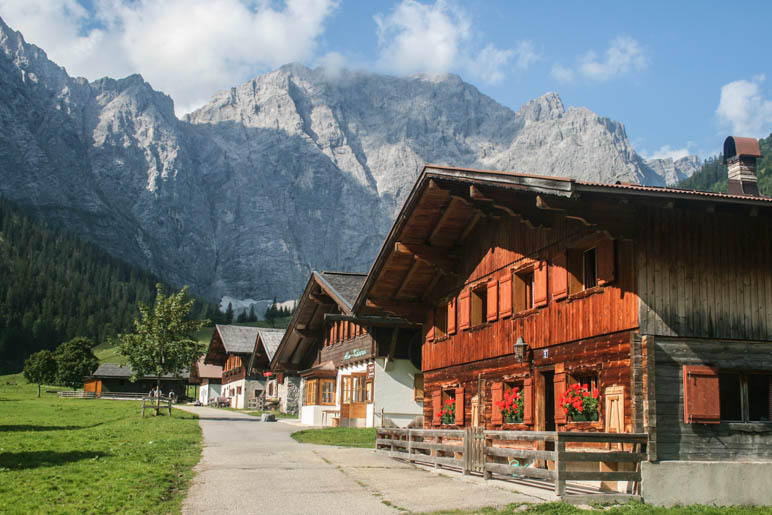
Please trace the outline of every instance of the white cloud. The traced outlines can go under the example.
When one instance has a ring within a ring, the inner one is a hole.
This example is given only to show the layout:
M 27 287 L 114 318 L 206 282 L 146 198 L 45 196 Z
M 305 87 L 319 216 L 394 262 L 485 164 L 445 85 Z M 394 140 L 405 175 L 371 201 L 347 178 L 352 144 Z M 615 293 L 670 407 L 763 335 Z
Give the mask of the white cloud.
M 628 73 L 633 70 L 643 70 L 648 64 L 648 60 L 638 42 L 633 38 L 626 36 L 619 36 L 612 41 L 605 55 L 605 59 L 599 60 L 595 52 L 590 51 L 579 59 L 579 72 L 584 76 L 590 79 L 600 81 L 608 80 Z
M 539 57 L 531 42 L 521 41 L 515 49 L 500 49 L 490 43 L 481 48 L 475 44 L 475 36 L 469 16 L 460 6 L 445 0 L 438 0 L 432 4 L 422 4 L 415 0 L 402 0 L 388 15 L 378 14 L 374 16 L 377 27 L 379 47 L 379 68 L 400 74 L 421 73 L 442 73 L 457 71 L 465 72 L 488 83 L 496 83 L 504 79 L 510 66 L 510 61 L 515 60 L 514 67 L 524 70 Z
M 565 67 L 558 63 L 555 63 L 552 67 L 550 74 L 554 79 L 560 82 L 572 82 L 574 78 L 574 72 L 569 67 Z
M 316 65 L 323 68 L 328 76 L 332 78 L 336 78 L 340 76 L 346 65 L 346 58 L 341 54 L 337 52 L 329 52 L 317 60 Z
M 722 87 L 719 104 L 716 110 L 716 114 L 722 124 L 730 127 L 733 135 L 741 136 L 756 137 L 766 136 L 772 129 L 772 100 L 766 99 L 760 87 L 766 78 L 761 74 L 750 81 L 740 80 L 728 83 Z
M 231 0 L 170 0 L 163 2 L 152 0 L 96 0 L 93 11 L 86 10 L 75 0 L 0 0 L 0 11 L 8 24 L 25 35 L 26 39 L 45 49 L 53 60 L 67 68 L 69 73 L 84 76 L 91 80 L 104 76 L 120 77 L 138 72 L 156 88 L 170 94 L 178 106 L 195 106 L 204 103 L 215 90 L 228 88 L 265 70 L 290 62 L 311 60 L 315 53 L 317 40 L 324 30 L 324 22 L 338 5 L 337 0 L 287 0 L 279 8 L 269 1 Z
M 670 158 L 675 161 L 693 154 L 689 149 L 692 143 L 688 143 L 686 147 L 678 148 L 673 148 L 668 145 L 664 145 L 652 153 L 643 156 L 646 160 L 656 159 L 666 159 Z

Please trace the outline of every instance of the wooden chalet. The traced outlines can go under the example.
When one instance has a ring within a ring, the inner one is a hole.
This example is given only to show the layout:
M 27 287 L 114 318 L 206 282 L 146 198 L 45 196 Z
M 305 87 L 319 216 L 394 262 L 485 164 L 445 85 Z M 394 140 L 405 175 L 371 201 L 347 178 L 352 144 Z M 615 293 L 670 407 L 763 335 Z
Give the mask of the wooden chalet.
M 207 405 L 210 401 L 214 401 L 221 396 L 222 390 L 222 378 L 223 370 L 221 366 L 205 364 L 205 356 L 203 356 L 191 367 L 190 376 L 190 383 L 195 384 L 199 386 L 198 399 L 203 405 Z
M 302 295 L 295 313 L 271 363 L 272 370 L 279 375 L 299 372 L 301 379 L 301 422 L 310 425 L 335 425 L 370 427 L 381 425 L 405 426 L 423 413 L 422 377 L 420 371 L 420 327 L 397 317 L 383 316 L 354 317 L 350 309 L 365 279 L 365 275 L 339 272 L 313 272 Z
M 755 159 L 760 156 L 757 140 L 729 137 L 724 145 L 732 195 L 622 184 L 597 184 L 561 178 L 426 165 L 389 233 L 352 309 L 357 316 L 386 312 L 423 325 L 424 428 L 458 428 L 466 426 L 532 431 L 645 432 L 649 435 L 648 462 L 643 463 L 643 497 L 654 502 L 741 502 L 772 503 L 772 493 L 762 485 L 772 476 L 772 199 L 759 196 L 755 181 Z M 565 411 L 565 397 L 585 385 L 598 402 L 597 413 Z M 524 405 L 519 416 L 505 416 L 499 403 L 518 395 Z M 707 487 L 684 489 L 682 477 L 698 478 Z
M 231 407 L 241 409 L 248 407 L 252 398 L 253 405 L 261 395 L 265 388 L 265 382 L 262 370 L 248 367 L 257 344 L 260 328 L 243 326 L 217 324 L 203 362 L 208 365 L 222 366 L 222 385 L 221 396 L 229 398 Z
M 249 369 L 262 371 L 265 383 L 264 390 L 261 395 L 257 396 L 259 408 L 269 410 L 278 410 L 285 413 L 297 414 L 299 407 L 298 403 L 300 379 L 296 374 L 274 374 L 270 369 L 270 364 L 285 333 L 285 329 L 259 328 L 257 342 L 249 363 Z
M 158 385 L 155 377 L 142 377 L 133 383 L 130 378 L 134 372 L 129 365 L 103 363 L 88 377 L 84 378 L 84 392 L 93 392 L 99 395 L 110 393 L 127 394 L 147 394 Z M 172 390 L 177 399 L 184 399 L 186 395 L 186 387 L 190 373 L 184 369 L 179 375 L 166 374 L 161 377 L 161 390 L 164 395 L 168 395 Z

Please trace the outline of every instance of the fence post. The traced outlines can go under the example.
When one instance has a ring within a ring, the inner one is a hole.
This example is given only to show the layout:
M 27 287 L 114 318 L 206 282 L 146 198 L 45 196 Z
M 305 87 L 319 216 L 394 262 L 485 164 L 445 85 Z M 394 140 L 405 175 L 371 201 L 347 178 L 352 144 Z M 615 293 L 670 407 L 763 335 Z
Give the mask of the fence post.
M 434 469 L 438 469 L 442 468 L 438 461 L 437 462 L 439 455 L 440 450 L 438 449 L 434 449 Z M 442 441 L 442 436 L 437 435 L 435 438 L 435 444 L 439 445 Z
M 463 475 L 470 475 L 472 466 L 472 458 L 473 436 L 473 428 L 470 426 L 465 428 L 464 432 L 463 451 Z
M 564 476 L 566 466 L 564 461 L 562 459 L 562 455 L 566 449 L 566 442 L 560 440 L 556 433 L 555 440 L 555 494 L 562 499 L 565 495 L 566 486 Z
M 414 456 L 413 458 L 412 437 L 412 430 L 408 428 L 408 460 L 411 464 L 415 462 Z
M 488 461 L 486 456 L 485 449 L 490 446 L 491 448 L 493 445 L 493 439 L 485 437 L 484 441 L 482 454 L 483 453 L 482 459 L 483 465 L 483 479 L 487 481 L 492 478 L 492 473 L 487 469 L 487 465 Z M 484 436 L 484 430 L 483 433 Z

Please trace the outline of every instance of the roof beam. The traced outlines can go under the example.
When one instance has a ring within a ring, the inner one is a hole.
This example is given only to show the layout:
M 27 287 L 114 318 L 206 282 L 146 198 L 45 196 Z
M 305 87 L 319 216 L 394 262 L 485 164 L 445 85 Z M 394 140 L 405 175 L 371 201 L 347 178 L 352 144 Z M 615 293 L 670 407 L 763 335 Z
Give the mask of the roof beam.
M 473 215 L 470 219 L 465 228 L 462 232 L 458 239 L 458 243 L 463 243 L 470 234 L 479 221 L 483 215 L 481 211 L 475 209 Z
M 445 208 L 440 218 L 428 238 L 428 243 L 434 244 L 436 238 L 443 228 L 452 214 L 453 214 L 457 206 L 463 205 L 466 202 L 462 202 L 458 196 L 451 196 L 450 202 L 448 204 Z
M 401 297 L 404 289 L 405 289 L 415 275 L 415 274 L 420 267 L 420 262 L 414 259 L 414 260 L 407 272 L 397 287 L 392 297 L 397 298 Z
M 366 307 L 390 313 L 403 318 L 412 322 L 421 323 L 423 320 L 426 308 L 427 310 L 429 305 L 421 303 L 368 298 L 366 302 Z
M 435 247 L 417 244 L 408 244 L 397 241 L 394 246 L 394 253 L 401 254 L 412 255 L 416 261 L 422 262 L 429 266 L 437 269 L 446 275 L 454 274 L 456 269 L 457 261 L 454 257 L 448 255 L 448 248 L 442 247 Z

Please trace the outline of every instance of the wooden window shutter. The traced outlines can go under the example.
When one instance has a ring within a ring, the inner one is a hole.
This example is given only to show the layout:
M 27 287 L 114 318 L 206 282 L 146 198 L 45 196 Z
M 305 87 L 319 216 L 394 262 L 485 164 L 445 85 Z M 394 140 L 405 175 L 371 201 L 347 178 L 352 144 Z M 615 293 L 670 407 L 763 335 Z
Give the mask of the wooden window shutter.
M 513 298 L 512 291 L 512 275 L 508 274 L 499 281 L 499 317 L 506 317 L 512 315 L 512 302 Z
M 456 306 L 456 296 L 449 299 L 447 307 L 448 311 L 447 316 L 447 331 L 448 335 L 456 334 L 456 325 L 457 327 L 456 318 L 457 313 Z
M 466 289 L 460 293 L 458 300 L 459 307 L 458 316 L 458 330 L 464 330 L 469 329 L 470 325 L 470 290 Z
M 498 281 L 494 278 L 487 282 L 487 299 L 486 303 L 487 307 L 487 311 L 486 318 L 488 322 L 497 320 L 498 316 Z
M 426 341 L 430 342 L 434 341 L 435 334 L 434 317 L 434 309 L 430 309 L 427 316 L 427 324 Z
M 567 255 L 564 250 L 553 258 L 551 269 L 551 276 L 552 294 L 553 300 L 559 300 L 568 296 L 568 280 L 567 259 Z
M 599 285 L 604 285 L 613 282 L 615 278 L 615 245 L 613 239 L 605 238 L 599 242 L 596 248 L 597 254 L 597 277 Z
M 683 370 L 684 394 L 684 423 L 716 424 L 720 422 L 720 402 L 718 369 L 706 366 L 692 366 L 684 365 Z
M 435 425 L 439 425 L 440 421 L 441 403 L 441 390 L 438 389 L 432 392 L 432 408 L 433 414 L 432 423 Z
M 455 415 L 455 424 L 459 426 L 464 426 L 464 420 L 465 416 L 464 411 L 464 387 L 459 387 L 461 388 L 456 388 L 455 393 L 456 396 L 455 399 L 456 410 Z
M 495 425 L 499 425 L 503 423 L 503 418 L 501 410 L 497 404 L 502 401 L 503 395 L 503 383 L 499 382 L 493 384 L 491 388 L 492 412 L 491 423 Z
M 542 307 L 546 305 L 548 301 L 547 296 L 547 267 L 545 261 L 540 261 L 534 272 L 534 290 L 533 295 L 534 305 L 537 307 Z
M 566 386 L 566 373 L 554 373 L 554 414 L 555 422 L 559 424 L 565 424 L 567 420 L 566 414 L 560 403 L 561 398 L 565 392 Z
M 532 386 L 533 382 L 531 377 L 524 379 L 523 386 L 523 391 L 522 396 L 524 401 L 523 418 L 523 424 L 533 425 L 533 388 Z

